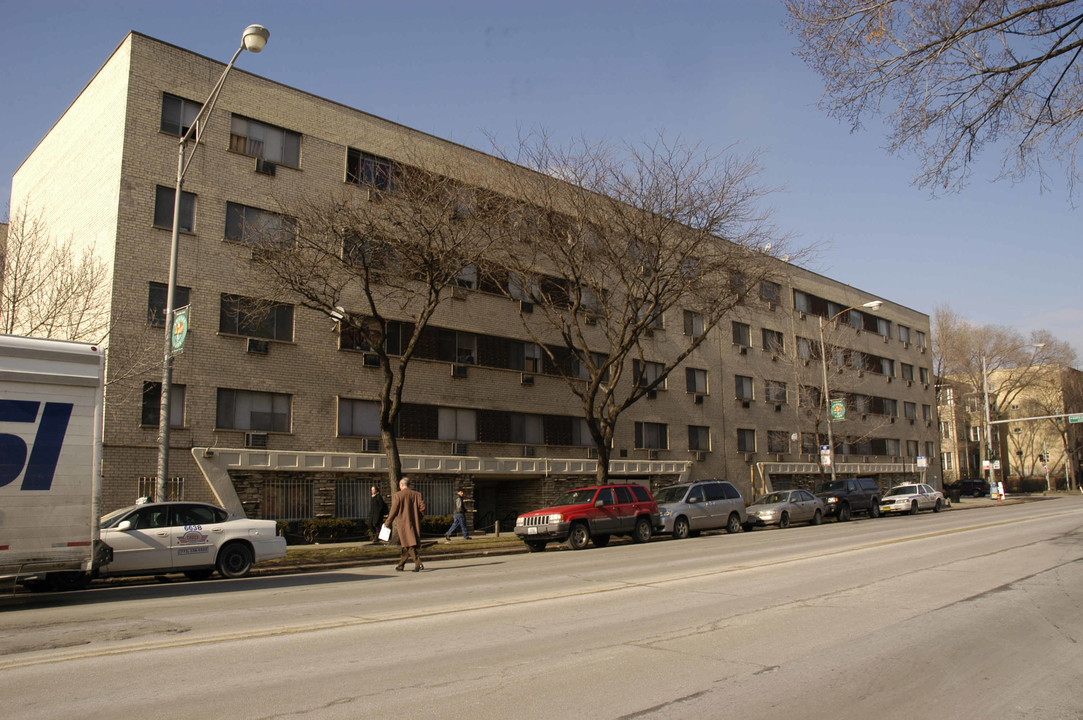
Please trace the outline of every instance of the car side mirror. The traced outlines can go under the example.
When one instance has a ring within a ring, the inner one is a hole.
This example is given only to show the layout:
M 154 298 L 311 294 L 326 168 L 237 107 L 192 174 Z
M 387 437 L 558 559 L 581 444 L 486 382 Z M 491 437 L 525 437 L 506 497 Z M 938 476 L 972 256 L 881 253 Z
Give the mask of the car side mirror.
M 594 504 L 594 508 L 599 508 L 603 507 L 605 503 L 604 502 L 603 500 L 597 500 Z
M 695 504 L 701 502 L 701 498 L 698 496 L 693 496 L 688 498 L 688 503 L 693 504 Z
M 125 520 L 120 523 L 113 529 L 120 531 L 127 531 L 132 529 L 132 522 L 129 520 Z

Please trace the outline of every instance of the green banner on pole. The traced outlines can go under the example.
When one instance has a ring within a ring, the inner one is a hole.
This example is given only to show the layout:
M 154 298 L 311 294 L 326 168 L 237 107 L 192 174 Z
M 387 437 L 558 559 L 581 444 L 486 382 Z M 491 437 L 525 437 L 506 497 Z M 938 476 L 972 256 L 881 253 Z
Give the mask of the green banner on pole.
M 176 355 L 182 352 L 185 344 L 189 326 L 189 321 L 190 305 L 175 309 L 174 314 L 171 341 L 171 346 L 172 354 Z
M 829 405 L 829 409 L 832 420 L 840 421 L 845 419 L 846 411 L 845 400 L 832 400 Z

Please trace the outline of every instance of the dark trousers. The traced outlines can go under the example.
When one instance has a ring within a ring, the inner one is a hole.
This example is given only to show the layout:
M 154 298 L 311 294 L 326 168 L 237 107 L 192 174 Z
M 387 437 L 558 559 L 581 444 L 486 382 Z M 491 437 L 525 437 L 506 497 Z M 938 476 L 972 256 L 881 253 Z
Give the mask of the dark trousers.
M 401 548 L 400 559 L 397 565 L 397 569 L 403 569 L 408 559 L 412 559 L 415 564 L 415 567 L 421 567 L 421 562 L 419 557 L 418 546 L 404 546 Z

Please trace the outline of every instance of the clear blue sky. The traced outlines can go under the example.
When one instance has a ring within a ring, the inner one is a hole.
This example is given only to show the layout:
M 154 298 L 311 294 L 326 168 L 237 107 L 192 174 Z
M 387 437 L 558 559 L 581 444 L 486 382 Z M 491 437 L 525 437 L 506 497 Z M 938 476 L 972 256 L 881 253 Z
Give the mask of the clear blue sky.
M 796 40 L 784 29 L 781 2 L 742 0 L 643 2 L 544 1 L 372 2 L 72 2 L 0 0 L 4 37 L 0 45 L 0 92 L 5 110 L 0 121 L 0 198 L 9 199 L 12 174 L 126 35 L 132 29 L 225 62 L 236 48 L 244 26 L 260 22 L 272 32 L 267 49 L 259 55 L 241 54 L 239 67 L 282 83 L 466 145 L 489 151 L 491 137 L 512 146 L 521 130 L 546 130 L 556 139 L 639 140 L 663 131 L 718 150 L 737 142 L 739 151 L 764 150 L 764 183 L 784 189 L 771 200 L 778 224 L 801 244 L 824 244 L 808 268 L 931 315 L 935 306 L 946 303 L 974 323 L 1007 325 L 1025 333 L 1042 328 L 1071 343 L 1083 359 L 1080 211 L 1073 210 L 1063 185 L 1041 193 L 1036 184 L 990 183 L 1000 158 L 988 157 L 987 170 L 962 193 L 934 199 L 911 185 L 917 162 L 886 154 L 877 125 L 855 135 L 816 109 L 821 83 L 793 54 Z

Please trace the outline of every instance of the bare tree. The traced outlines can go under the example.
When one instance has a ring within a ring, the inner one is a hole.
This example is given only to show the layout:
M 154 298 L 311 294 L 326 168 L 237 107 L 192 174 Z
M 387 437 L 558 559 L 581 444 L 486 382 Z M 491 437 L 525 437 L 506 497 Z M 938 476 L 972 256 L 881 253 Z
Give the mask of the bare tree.
M 11 215 L 5 244 L 0 250 L 0 333 L 92 342 L 102 342 L 107 334 L 109 323 L 109 278 L 107 265 L 89 248 L 79 249 L 72 238 L 54 240 L 44 220 L 25 205 Z
M 947 306 L 938 306 L 934 312 L 934 364 L 940 377 L 946 377 L 982 398 L 984 385 L 983 366 L 989 381 L 990 420 L 1002 420 L 1004 408 L 1009 408 L 1023 393 L 1042 384 L 1044 374 L 1049 367 L 1071 367 L 1076 362 L 1076 354 L 1069 344 L 1054 338 L 1047 330 L 1032 331 L 1028 337 L 1013 329 L 1000 326 L 972 324 Z M 972 424 L 981 425 L 985 414 L 979 411 L 979 417 L 973 418 Z M 1003 433 L 999 433 L 1001 440 L 997 445 L 1006 446 Z M 996 456 L 1000 458 L 1002 447 L 995 447 Z
M 1047 160 L 1064 164 L 1070 189 L 1079 178 L 1075 152 L 1081 136 L 1080 116 L 1083 109 L 1083 77 L 1078 62 L 1083 46 L 1083 7 L 1076 0 L 1028 0 L 1019 2 L 962 0 L 786 0 L 789 27 L 801 40 L 796 53 L 825 80 L 825 92 L 820 106 L 856 130 L 868 115 L 882 116 L 889 127 L 889 147 L 892 152 L 913 150 L 923 165 L 915 183 L 934 189 L 958 190 L 967 182 L 976 156 L 990 144 L 1003 147 L 1002 176 L 1018 179 L 1035 172 L 1045 183 Z
M 379 426 L 393 490 L 401 476 L 401 462 L 395 428 L 403 406 L 402 395 L 410 363 L 436 309 L 487 252 L 490 234 L 480 228 L 502 204 L 489 202 L 491 195 L 450 176 L 449 172 L 390 162 L 355 180 L 370 187 L 345 191 L 336 197 L 318 196 L 282 208 L 287 220 L 270 228 L 248 228 L 245 234 L 258 240 L 252 259 L 258 282 L 274 299 L 288 299 L 337 321 L 342 338 L 368 357 L 376 357 L 383 377 L 379 394 Z
M 771 275 L 772 264 L 765 251 L 781 252 L 781 240 L 759 203 L 769 190 L 754 182 L 760 169 L 756 155 L 711 154 L 661 137 L 651 143 L 619 147 L 578 142 L 567 148 L 556 147 L 542 136 L 521 143 L 515 161 L 537 172 L 516 174 L 511 180 L 510 194 L 524 202 L 511 210 L 498 247 L 504 250 L 489 267 L 496 286 L 531 310 L 520 314 L 525 331 L 544 354 L 545 371 L 561 378 L 581 404 L 584 421 L 598 453 L 597 481 L 606 483 L 616 423 L 623 412 L 660 386 L 706 340 L 715 328 Z M 662 334 L 666 322 L 683 324 Z M 651 442 L 640 436 L 640 445 L 647 448 Z

